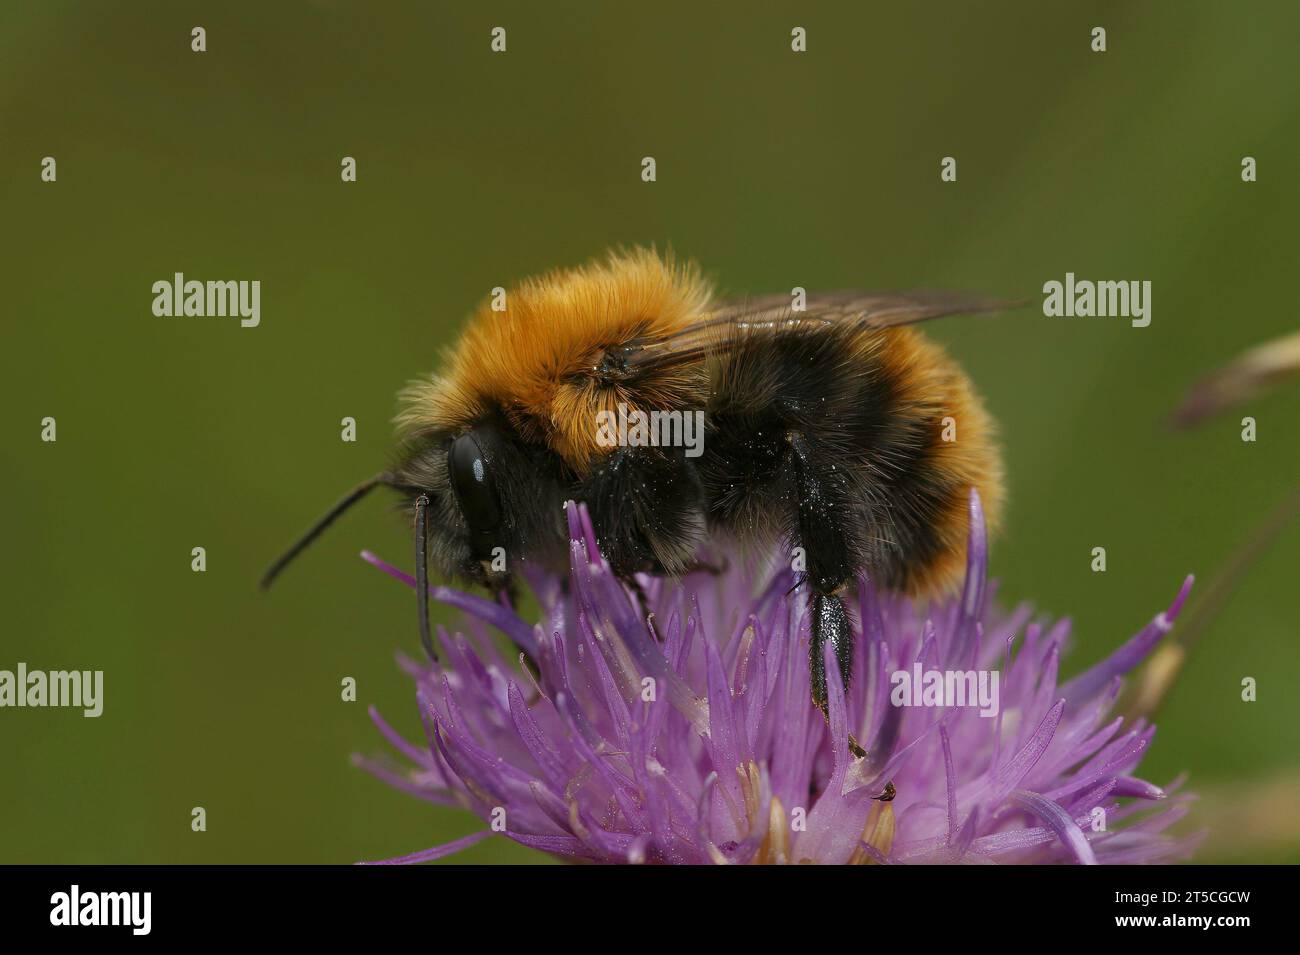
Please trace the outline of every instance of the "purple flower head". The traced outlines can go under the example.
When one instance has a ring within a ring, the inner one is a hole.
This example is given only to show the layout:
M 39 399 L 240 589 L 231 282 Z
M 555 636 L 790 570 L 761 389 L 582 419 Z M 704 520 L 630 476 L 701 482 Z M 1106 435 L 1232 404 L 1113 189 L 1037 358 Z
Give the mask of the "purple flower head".
M 810 702 L 807 597 L 793 570 L 777 571 L 760 589 L 741 567 L 674 580 L 644 578 L 649 622 L 601 557 L 584 507 L 569 505 L 570 565 L 567 581 L 537 572 L 527 576 L 541 607 L 542 622 L 530 625 L 502 605 L 448 588 L 432 588 L 431 596 L 466 613 L 462 632 L 438 631 L 442 664 L 401 661 L 414 680 L 427 743 L 412 746 L 371 710 L 379 729 L 414 766 L 402 772 L 372 759 L 359 762 L 394 785 L 435 803 L 468 807 L 490 827 L 457 842 L 390 861 L 425 862 L 495 833 L 558 856 L 589 861 L 674 863 L 1157 862 L 1187 855 L 1196 839 L 1176 839 L 1164 831 L 1185 813 L 1187 800 L 1134 775 L 1155 731 L 1145 721 L 1110 717 L 1122 680 L 1170 629 L 1192 586 L 1189 576 L 1171 606 L 1105 660 L 1062 684 L 1057 671 L 1070 624 L 1032 622 L 1028 606 L 1006 614 L 993 607 L 986 582 L 987 543 L 978 497 L 972 493 L 968 565 L 962 594 L 924 608 L 859 581 L 853 678 L 846 695 L 834 659 L 828 655 L 829 717 Z M 489 628 L 496 628 L 523 650 L 517 664 L 499 654 Z M 412 579 L 368 554 L 367 559 L 409 584 Z M 851 737 L 867 750 L 864 759 L 853 756 Z

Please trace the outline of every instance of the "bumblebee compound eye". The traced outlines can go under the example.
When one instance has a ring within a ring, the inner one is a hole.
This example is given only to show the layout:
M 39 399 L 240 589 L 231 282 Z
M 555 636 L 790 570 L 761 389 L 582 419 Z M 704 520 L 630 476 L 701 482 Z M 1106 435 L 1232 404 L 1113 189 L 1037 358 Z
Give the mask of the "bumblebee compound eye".
M 455 496 L 471 533 L 471 539 L 475 549 L 490 549 L 493 533 L 501 522 L 500 502 L 492 471 L 492 434 L 488 428 L 481 428 L 455 438 L 448 452 L 448 471 Z

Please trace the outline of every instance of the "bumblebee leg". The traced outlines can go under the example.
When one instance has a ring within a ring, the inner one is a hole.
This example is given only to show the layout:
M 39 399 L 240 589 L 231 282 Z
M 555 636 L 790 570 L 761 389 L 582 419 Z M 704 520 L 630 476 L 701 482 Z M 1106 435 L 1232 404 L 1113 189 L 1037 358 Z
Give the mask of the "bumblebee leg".
M 801 433 L 795 431 L 787 435 L 798 510 L 797 535 L 806 562 L 805 579 L 812 589 L 809 659 L 812 701 L 829 721 L 829 701 L 824 649 L 827 640 L 831 643 L 844 689 L 848 691 L 851 683 L 854 640 L 852 620 L 840 594 L 856 573 L 856 561 L 845 523 L 851 491 L 843 473 L 818 461 Z M 866 754 L 851 736 L 849 749 L 858 757 Z
M 794 537 L 803 551 L 803 579 L 812 589 L 812 638 L 810 648 L 813 701 L 825 712 L 827 708 L 827 691 L 823 652 L 826 639 L 831 641 L 846 691 L 850 683 L 853 642 L 852 621 L 839 594 L 855 575 L 855 559 L 845 523 L 851 491 L 842 471 L 818 459 L 802 433 L 792 430 L 785 438 L 789 448 L 788 458 L 797 512 Z
M 428 555 L 428 514 L 429 498 L 427 494 L 420 494 L 415 503 L 415 561 L 418 623 L 421 643 L 430 661 L 439 662 L 431 638 L 429 616 L 429 588 L 427 563 Z
M 813 702 L 828 716 L 829 708 L 827 678 L 825 666 L 824 645 L 828 639 L 833 648 L 843 684 L 847 690 L 852 674 L 852 651 L 854 640 L 851 621 L 843 601 L 837 593 L 827 595 L 815 593 L 812 599 L 812 613 L 809 658 Z
M 813 702 L 820 710 L 829 724 L 829 697 L 825 664 L 824 646 L 827 640 L 831 641 L 843 685 L 847 692 L 852 675 L 852 654 L 854 643 L 852 622 L 842 598 L 837 594 L 825 595 L 816 592 L 812 599 L 812 613 L 809 661 Z M 851 732 L 848 739 L 848 747 L 853 756 L 862 758 L 868 755 Z

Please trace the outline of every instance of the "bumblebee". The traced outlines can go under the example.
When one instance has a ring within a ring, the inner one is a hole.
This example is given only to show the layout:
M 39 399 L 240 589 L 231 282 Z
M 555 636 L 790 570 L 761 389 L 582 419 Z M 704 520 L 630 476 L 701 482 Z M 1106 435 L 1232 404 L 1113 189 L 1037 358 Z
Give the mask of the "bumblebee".
M 424 649 L 436 660 L 427 618 L 429 569 L 501 592 L 513 584 L 499 557 L 563 566 L 567 558 L 566 500 L 586 502 L 603 556 L 636 593 L 634 574 L 679 575 L 695 568 L 700 545 L 719 537 L 798 548 L 811 610 L 810 668 L 813 702 L 825 713 L 828 706 L 823 647 L 829 639 L 846 687 L 851 679 L 853 629 L 842 593 L 862 575 L 885 588 L 925 596 L 950 588 L 964 566 L 970 488 L 978 489 L 990 527 L 996 523 L 1003 497 L 1003 475 L 992 422 L 960 367 L 909 324 L 944 315 L 1001 310 L 1008 302 L 944 293 L 835 293 L 811 296 L 800 310 L 786 294 L 722 302 L 691 266 L 641 249 L 524 282 L 498 302 L 484 302 L 448 356 L 442 372 L 406 387 L 398 422 L 402 438 L 389 468 L 352 490 L 275 563 L 263 578 L 264 587 L 335 518 L 376 486 L 400 491 L 414 531 L 419 628 Z M 600 422 L 639 412 L 702 414 L 702 443 L 693 449 L 656 442 L 609 442 Z

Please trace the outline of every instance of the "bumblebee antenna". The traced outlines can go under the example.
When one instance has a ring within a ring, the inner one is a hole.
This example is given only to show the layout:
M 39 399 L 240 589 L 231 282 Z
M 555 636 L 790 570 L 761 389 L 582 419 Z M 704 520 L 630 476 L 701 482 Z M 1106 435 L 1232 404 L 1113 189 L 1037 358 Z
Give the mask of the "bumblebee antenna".
M 370 492 L 375 486 L 391 484 L 392 478 L 386 471 L 370 478 L 354 487 L 325 514 L 319 519 L 281 556 L 269 567 L 260 580 L 260 588 L 267 589 L 290 562 L 295 558 L 341 515 Z
M 438 658 L 431 639 L 429 615 L 429 591 L 427 557 L 428 515 L 429 496 L 422 493 L 415 500 L 415 556 L 417 607 L 421 643 L 430 660 L 437 663 Z

